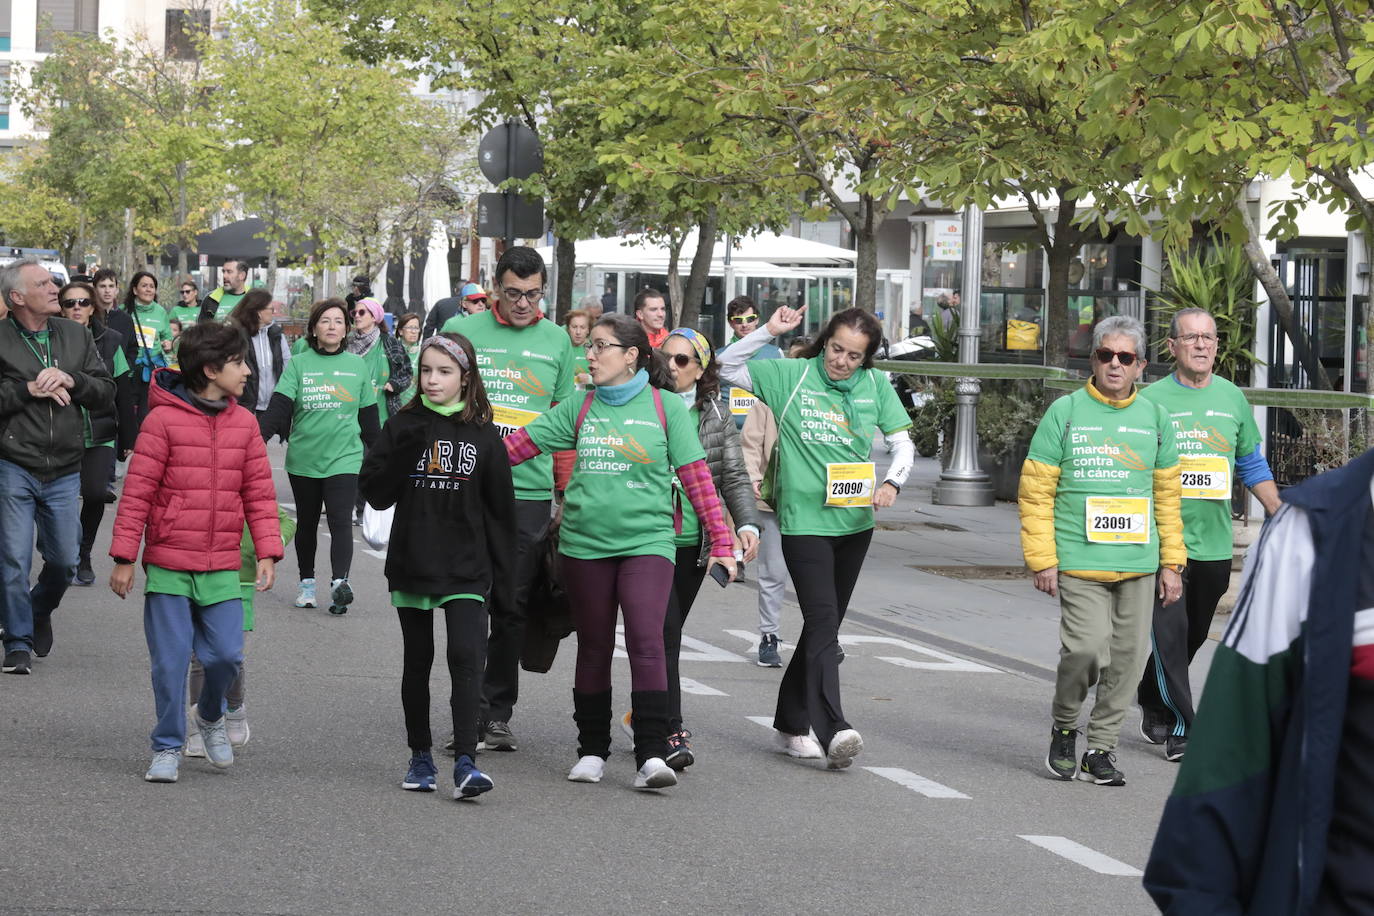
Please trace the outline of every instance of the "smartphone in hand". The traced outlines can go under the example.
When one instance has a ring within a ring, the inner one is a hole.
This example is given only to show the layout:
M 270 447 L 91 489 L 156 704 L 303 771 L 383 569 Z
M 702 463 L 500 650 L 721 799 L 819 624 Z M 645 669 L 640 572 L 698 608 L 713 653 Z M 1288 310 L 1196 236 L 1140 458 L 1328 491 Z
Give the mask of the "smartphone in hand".
M 713 579 L 723 588 L 729 583 L 730 579 L 728 570 L 724 566 L 718 565 L 711 566 L 710 574 Z

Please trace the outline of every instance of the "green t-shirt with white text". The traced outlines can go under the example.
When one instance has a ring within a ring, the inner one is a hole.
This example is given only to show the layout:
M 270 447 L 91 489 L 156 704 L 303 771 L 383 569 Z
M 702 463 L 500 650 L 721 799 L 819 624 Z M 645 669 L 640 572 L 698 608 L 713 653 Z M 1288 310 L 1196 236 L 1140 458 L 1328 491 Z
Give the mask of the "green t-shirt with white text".
M 364 453 L 357 416 L 362 409 L 378 402 L 370 368 L 362 357 L 346 352 L 324 355 L 310 347 L 288 361 L 274 391 L 293 401 L 293 419 L 285 463 L 287 473 L 319 479 L 342 474 L 358 474 Z
M 552 321 L 542 319 L 524 328 L 516 328 L 499 323 L 493 311 L 485 311 L 470 316 L 450 318 L 441 331 L 463 334 L 473 344 L 485 390 L 493 409 L 493 421 L 504 438 L 545 413 L 556 403 L 567 401 L 573 392 L 572 354 L 566 332 Z M 511 469 L 516 500 L 552 500 L 553 474 L 552 455 L 544 454 Z
M 197 322 L 201 310 L 199 305 L 192 306 L 172 306 L 170 309 L 170 316 L 181 322 L 183 332 Z
M 576 448 L 576 463 L 565 497 L 559 550 L 577 559 L 654 555 L 675 559 L 673 483 L 675 469 L 705 458 L 696 426 L 681 399 L 672 393 L 660 393 L 668 431 L 658 416 L 651 387 L 647 385 L 624 405 L 614 406 L 593 397 L 580 431 L 574 429 L 584 398 L 563 401 L 526 427 L 532 440 L 544 453 Z
M 1260 434 L 1250 406 L 1243 393 L 1233 383 L 1215 376 L 1205 389 L 1187 387 L 1174 374 L 1143 389 L 1140 396 L 1164 407 L 1172 420 L 1181 473 L 1184 540 L 1190 560 L 1231 560 L 1234 551 L 1231 518 L 1231 491 L 1235 477 L 1235 458 L 1252 454 L 1260 443 Z
M 235 306 L 242 300 L 246 292 L 236 294 L 225 291 L 222 294 L 216 306 L 215 316 L 215 320 L 222 321 L 226 319 L 232 311 Z
M 136 304 L 131 315 L 134 327 L 133 334 L 133 341 L 140 354 L 152 354 L 148 360 L 151 365 L 157 365 L 159 357 L 164 365 L 169 361 L 169 355 L 162 350 L 162 341 L 173 339 L 170 328 L 170 317 L 167 309 L 156 302 L 144 306 Z M 141 381 L 142 377 L 140 372 L 137 380 Z
M 820 358 L 752 360 L 748 364 L 755 395 L 773 409 L 778 427 L 779 530 L 788 535 L 840 536 L 869 530 L 875 525 L 872 506 L 839 507 L 826 505 L 828 464 L 868 463 L 875 430 L 888 434 L 907 428 L 912 424 L 884 371 L 856 369 L 847 409 L 843 392 L 828 384 Z

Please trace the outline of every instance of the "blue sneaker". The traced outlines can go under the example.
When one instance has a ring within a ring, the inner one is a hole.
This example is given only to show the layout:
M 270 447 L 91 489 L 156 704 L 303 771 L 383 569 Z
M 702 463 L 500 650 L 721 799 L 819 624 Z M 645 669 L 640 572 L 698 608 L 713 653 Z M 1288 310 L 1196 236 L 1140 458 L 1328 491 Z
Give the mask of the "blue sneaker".
M 457 758 L 454 768 L 454 800 L 473 798 L 490 790 L 494 787 L 494 782 L 489 776 L 477 769 L 472 759 L 465 754 Z
M 413 755 L 410 761 L 408 770 L 401 785 L 403 789 L 411 791 L 432 792 L 436 790 L 436 782 L 437 770 L 429 751 L 423 751 Z

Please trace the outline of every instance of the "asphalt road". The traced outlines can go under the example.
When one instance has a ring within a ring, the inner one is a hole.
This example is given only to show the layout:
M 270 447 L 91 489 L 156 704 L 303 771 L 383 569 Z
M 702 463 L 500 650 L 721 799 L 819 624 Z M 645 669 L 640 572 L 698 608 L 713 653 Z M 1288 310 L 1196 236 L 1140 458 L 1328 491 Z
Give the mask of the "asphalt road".
M 601 784 L 569 784 L 564 776 L 576 757 L 571 708 L 572 638 L 549 675 L 526 675 L 514 722 L 520 751 L 479 757 L 497 788 L 476 802 L 454 802 L 449 768 L 441 757 L 440 792 L 423 796 L 398 788 L 408 758 L 399 699 L 400 637 L 377 559 L 359 546 L 352 578 L 359 600 L 344 618 L 290 607 L 297 569 L 290 548 L 275 592 L 262 598 L 248 648 L 250 743 L 227 772 L 187 760 L 175 786 L 144 783 L 153 710 L 139 600 L 120 601 L 105 588 L 73 589 L 55 619 L 56 646 L 30 677 L 0 677 L 0 786 L 5 824 L 0 850 L 0 913 L 393 913 L 435 910 L 494 913 L 1052 913 L 1072 908 L 1124 914 L 1154 912 L 1138 880 L 1176 768 L 1135 734 L 1136 712 L 1129 718 L 1119 757 L 1129 785 L 1114 789 L 1050 780 L 1044 769 L 1051 685 L 1044 670 L 982 649 L 961 656 L 947 639 L 921 644 L 919 629 L 845 624 L 842 677 L 847 715 L 864 736 L 866 748 L 852 769 L 836 773 L 774 752 L 769 729 L 750 717 L 771 718 L 780 671 L 755 666 L 753 588 L 707 584 L 688 623 L 682 670 L 692 683 L 683 701 L 698 760 L 675 789 L 648 794 L 630 789 L 634 768 L 629 742 L 620 732 Z M 446 732 L 447 675 L 439 661 L 432 679 L 436 734 Z M 616 694 L 628 703 L 628 665 L 618 660 Z M 796 637 L 800 616 L 793 605 L 784 612 L 784 637 Z

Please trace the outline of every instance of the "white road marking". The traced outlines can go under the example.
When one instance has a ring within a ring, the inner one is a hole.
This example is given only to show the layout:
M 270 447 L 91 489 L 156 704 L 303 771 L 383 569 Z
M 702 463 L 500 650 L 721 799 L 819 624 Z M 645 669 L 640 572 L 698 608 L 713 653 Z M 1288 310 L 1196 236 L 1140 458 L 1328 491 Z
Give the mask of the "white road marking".
M 387 559 L 387 555 L 386 551 L 379 551 L 363 545 L 359 545 L 360 550 L 364 553 L 384 561 Z
M 748 720 L 771 730 L 774 730 L 773 723 L 773 717 L 769 716 L 746 716 Z
M 710 662 L 727 662 L 748 663 L 750 659 L 717 647 L 697 638 L 684 635 L 682 637 L 682 648 L 679 654 L 679 661 Z M 628 658 L 625 648 L 624 626 L 621 624 L 616 626 L 616 649 L 612 656 L 617 658 Z
M 685 677 L 680 677 L 680 686 L 683 693 L 705 696 L 729 696 L 727 694 L 693 679 Z
M 1140 877 L 1143 873 L 1135 868 L 1064 837 L 1060 836 L 1017 835 L 1022 839 L 1041 847 L 1100 874 L 1129 877 Z
M 839 635 L 839 642 L 844 646 L 878 645 L 894 646 L 911 653 L 935 659 L 937 661 L 918 661 L 901 657 L 877 656 L 877 659 L 896 666 L 907 668 L 953 672 L 982 672 L 1001 673 L 996 669 L 900 639 L 883 636 L 849 635 Z
M 861 768 L 914 791 L 929 798 L 948 798 L 969 799 L 970 797 L 963 793 L 901 768 L 881 767 L 863 767 Z

